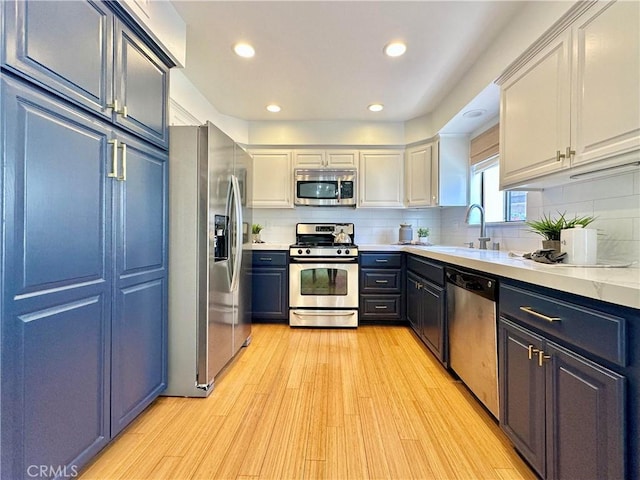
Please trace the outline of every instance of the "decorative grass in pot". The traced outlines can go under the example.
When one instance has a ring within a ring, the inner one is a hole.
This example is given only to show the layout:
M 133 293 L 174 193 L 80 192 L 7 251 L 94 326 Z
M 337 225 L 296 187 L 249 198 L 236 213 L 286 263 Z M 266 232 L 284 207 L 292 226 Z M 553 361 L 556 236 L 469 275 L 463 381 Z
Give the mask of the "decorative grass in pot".
M 259 224 L 252 224 L 252 235 L 253 243 L 262 243 L 260 236 L 260 232 L 263 230 L 263 226 Z
M 530 221 L 524 222 L 531 228 L 529 231 L 537 234 L 543 236 L 542 249 L 552 249 L 560 253 L 561 247 L 560 242 L 561 230 L 574 227 L 579 224 L 585 227 L 594 221 L 596 217 L 590 216 L 586 216 L 580 217 L 576 216 L 570 220 L 566 220 L 566 212 L 560 214 L 558 211 L 559 217 L 554 219 L 549 215 L 544 214 L 540 220 Z

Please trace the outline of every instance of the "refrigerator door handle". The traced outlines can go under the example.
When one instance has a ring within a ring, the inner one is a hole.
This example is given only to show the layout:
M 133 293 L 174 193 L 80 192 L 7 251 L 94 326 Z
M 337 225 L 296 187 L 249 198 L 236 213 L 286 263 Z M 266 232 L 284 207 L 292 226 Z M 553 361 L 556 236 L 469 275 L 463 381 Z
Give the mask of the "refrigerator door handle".
M 235 228 L 236 232 L 235 239 L 236 243 L 235 256 L 233 263 L 233 273 L 231 281 L 231 291 L 233 292 L 237 290 L 239 281 L 242 258 L 243 232 L 242 231 L 243 222 L 242 213 L 240 191 L 238 180 L 236 176 L 232 174 L 231 181 L 233 192 L 233 206 L 235 213 L 235 217 L 236 223 Z

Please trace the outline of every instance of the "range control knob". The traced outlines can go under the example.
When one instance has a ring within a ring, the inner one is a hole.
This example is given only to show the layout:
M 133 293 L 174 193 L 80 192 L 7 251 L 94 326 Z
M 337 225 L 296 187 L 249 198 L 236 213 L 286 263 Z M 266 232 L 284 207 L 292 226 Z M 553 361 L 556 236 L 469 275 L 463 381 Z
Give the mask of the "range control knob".
M 348 250 L 349 249 L 345 250 L 345 254 L 347 255 L 351 252 Z
M 302 249 L 298 249 L 297 253 L 300 254 L 304 253 L 303 252 Z
M 340 250 L 339 248 L 337 251 L 337 254 L 341 254 L 342 252 L 341 248 Z
M 306 251 L 306 254 L 310 254 L 311 252 L 310 248 L 309 250 L 308 248 Z

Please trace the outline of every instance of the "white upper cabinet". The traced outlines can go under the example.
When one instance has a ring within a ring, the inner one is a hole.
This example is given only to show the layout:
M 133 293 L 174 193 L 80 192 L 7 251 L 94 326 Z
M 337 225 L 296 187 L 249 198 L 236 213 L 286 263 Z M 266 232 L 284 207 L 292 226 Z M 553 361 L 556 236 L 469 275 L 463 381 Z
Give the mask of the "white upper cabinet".
M 435 141 L 407 149 L 405 157 L 405 178 L 406 206 L 410 208 L 438 206 L 462 206 L 467 204 L 467 196 L 469 153 L 469 140 L 467 135 L 457 135 L 441 134 Z
M 406 207 L 413 207 L 432 206 L 434 200 L 431 189 L 432 163 L 434 156 L 434 148 L 438 148 L 436 144 L 431 143 L 413 147 L 407 149 L 405 156 L 405 175 Z
M 356 168 L 358 160 L 358 150 L 296 150 L 293 152 L 294 158 L 294 164 L 295 168 Z
M 359 207 L 371 207 L 400 208 L 404 207 L 403 187 L 404 183 L 404 150 L 371 150 L 360 152 L 359 187 Z
M 257 208 L 293 208 L 293 173 L 291 152 L 287 150 L 256 150 L 249 152 L 253 158 L 253 186 L 252 207 Z
M 500 134 L 501 188 L 538 187 L 569 181 L 572 175 L 618 166 L 629 162 L 629 156 L 640 149 L 640 32 L 640 2 L 579 2 L 497 80 L 501 83 Z
M 581 17 L 572 29 L 574 41 L 574 66 L 573 71 L 575 86 L 572 92 L 574 114 L 571 127 L 572 147 L 576 153 L 571 165 L 580 165 L 618 154 L 640 149 L 640 3 L 636 1 L 619 1 L 612 4 L 598 5 L 593 12 L 589 11 L 585 19 Z

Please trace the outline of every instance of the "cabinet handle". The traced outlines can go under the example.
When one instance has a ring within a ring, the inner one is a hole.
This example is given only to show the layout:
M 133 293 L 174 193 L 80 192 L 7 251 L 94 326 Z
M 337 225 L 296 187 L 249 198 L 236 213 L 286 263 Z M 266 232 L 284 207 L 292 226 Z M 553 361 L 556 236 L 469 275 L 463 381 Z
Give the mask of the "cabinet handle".
M 122 149 L 122 175 L 116 178 L 120 181 L 126 181 L 127 171 L 127 145 L 123 143 L 122 143 L 120 148 Z
M 117 157 L 118 141 L 117 139 L 113 139 L 108 141 L 109 144 L 113 145 L 112 156 L 112 161 L 111 170 L 107 175 L 108 177 L 113 178 L 118 178 L 117 171 Z
M 116 98 L 113 103 L 107 105 L 107 108 L 111 108 L 116 114 L 120 114 L 123 118 L 127 118 L 128 114 L 127 108 L 125 104 L 120 111 L 118 108 L 118 101 Z
M 529 306 L 520 306 L 519 308 L 523 311 L 550 322 L 558 321 L 562 321 L 560 317 L 551 317 L 535 311 Z
M 533 356 L 533 353 L 536 353 L 540 351 L 540 350 L 536 348 L 535 349 L 533 345 L 529 345 L 528 348 L 528 359 L 531 360 L 532 360 Z
M 542 367 L 543 365 L 543 361 L 551 358 L 552 357 L 548 355 L 544 355 L 544 351 L 540 350 L 538 352 L 538 366 Z
M 376 259 L 375 261 L 378 263 L 386 263 L 389 261 L 386 259 Z
M 270 257 L 259 257 L 259 260 L 262 261 L 272 261 L 272 258 Z
M 575 150 L 571 150 L 571 147 L 569 146 L 567 147 L 566 148 L 566 158 L 571 159 L 574 154 L 575 156 L 576 152 Z
M 388 280 L 375 280 L 375 283 L 380 284 L 387 284 L 388 282 Z
M 557 150 L 556 155 L 556 161 L 559 162 L 564 158 L 565 158 L 565 154 L 561 154 L 560 150 Z
M 423 284 L 422 284 L 418 282 L 416 282 L 416 287 L 418 290 L 423 288 Z
M 387 309 L 388 307 L 389 306 L 381 305 L 377 305 L 373 308 L 378 309 Z

